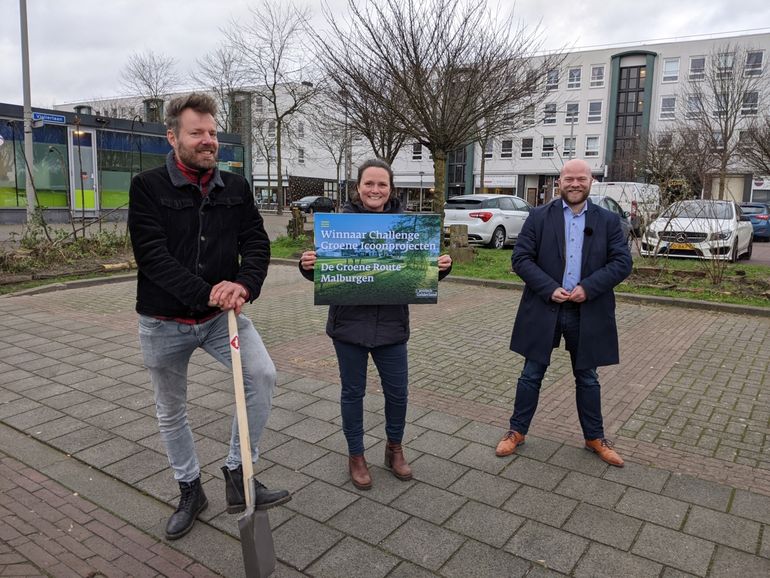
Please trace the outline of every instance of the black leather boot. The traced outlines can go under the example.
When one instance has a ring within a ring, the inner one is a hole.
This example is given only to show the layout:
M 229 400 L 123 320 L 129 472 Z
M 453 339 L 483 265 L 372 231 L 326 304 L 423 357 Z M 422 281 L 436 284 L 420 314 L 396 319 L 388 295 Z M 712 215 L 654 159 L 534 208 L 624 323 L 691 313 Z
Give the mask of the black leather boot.
M 227 509 L 227 513 L 237 513 L 245 510 L 245 502 L 242 465 L 240 465 L 235 470 L 231 470 L 224 466 L 221 468 L 224 476 L 225 482 Z M 259 481 L 255 480 L 256 493 L 255 498 L 255 509 L 262 510 L 286 503 L 291 500 L 291 496 L 287 490 L 269 490 L 262 484 Z
M 198 515 L 209 505 L 202 487 L 200 477 L 190 483 L 179 482 L 179 485 L 181 494 L 179 504 L 176 510 L 168 520 L 165 531 L 167 540 L 175 540 L 185 535 L 191 530 Z

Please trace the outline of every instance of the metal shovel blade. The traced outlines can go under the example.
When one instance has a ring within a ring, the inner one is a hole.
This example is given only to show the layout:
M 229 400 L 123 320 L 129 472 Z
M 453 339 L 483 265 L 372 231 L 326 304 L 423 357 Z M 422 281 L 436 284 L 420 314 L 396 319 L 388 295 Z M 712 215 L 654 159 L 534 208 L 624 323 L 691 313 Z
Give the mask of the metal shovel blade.
M 273 540 L 267 512 L 263 510 L 256 510 L 250 505 L 238 519 L 245 572 L 246 578 L 266 578 L 274 572 L 276 563 Z M 254 478 L 248 481 L 254 491 Z

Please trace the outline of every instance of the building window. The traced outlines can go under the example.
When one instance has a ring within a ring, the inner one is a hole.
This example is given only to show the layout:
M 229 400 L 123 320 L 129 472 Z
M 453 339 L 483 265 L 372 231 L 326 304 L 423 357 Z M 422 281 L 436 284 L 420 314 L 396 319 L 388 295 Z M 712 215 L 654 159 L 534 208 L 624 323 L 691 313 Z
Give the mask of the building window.
M 695 56 L 690 58 L 689 76 L 689 80 L 697 81 L 705 79 L 705 64 L 706 60 L 705 56 Z
M 687 100 L 687 105 L 686 118 L 690 119 L 694 119 L 700 116 L 702 107 L 701 103 L 701 99 L 699 95 L 688 95 Z
M 585 147 L 585 157 L 599 157 L 599 136 L 586 136 Z
M 569 158 L 573 158 L 575 155 L 575 149 L 576 137 L 564 137 L 563 155 Z
M 759 94 L 758 91 L 747 91 L 744 95 L 742 103 L 741 111 L 741 115 L 746 116 L 753 116 L 758 114 L 758 98 Z
M 269 150 L 269 156 L 268 160 L 272 160 L 270 161 L 276 160 L 277 156 L 277 148 L 274 144 Z
M 501 140 L 501 151 L 500 158 L 504 158 L 507 159 L 512 158 L 513 154 L 513 139 Z
M 557 90 L 559 83 L 559 69 L 552 69 L 547 72 L 546 79 L 546 90 L 548 91 Z
M 590 101 L 589 104 L 587 122 L 591 123 L 602 122 L 602 101 Z
M 417 161 L 421 161 L 422 159 L 422 145 L 419 143 L 414 143 L 412 146 L 412 160 Z
M 523 114 L 523 120 L 522 122 L 523 126 L 531 126 L 535 124 L 535 109 L 534 105 L 529 105 L 524 109 Z
M 578 89 L 581 85 L 582 71 L 582 67 L 573 67 L 568 69 L 568 80 L 567 89 Z
M 304 165 L 305 163 L 305 149 L 303 148 L 298 148 L 297 151 L 297 156 L 298 164 L 300 165 Z
M 605 82 L 605 65 L 593 65 L 591 68 L 591 72 L 590 87 L 592 88 L 599 87 L 603 87 Z
M 556 124 L 556 103 L 545 103 L 543 123 L 545 125 L 551 125 Z
M 752 144 L 752 130 L 741 130 L 738 134 L 738 147 L 742 149 L 750 148 Z
M 663 96 L 661 99 L 661 105 L 659 119 L 662 120 L 671 120 L 675 119 L 676 96 Z
M 304 138 L 305 134 L 305 127 L 304 122 L 300 121 L 299 121 L 297 125 L 297 137 L 300 138 Z
M 534 138 L 522 138 L 521 142 L 521 146 L 520 157 L 523 158 L 532 158 L 533 154 Z
M 715 150 L 724 150 L 725 145 L 722 131 L 717 130 L 713 132 L 713 144 Z
M 719 53 L 716 58 L 716 66 L 717 78 L 723 79 L 724 78 L 729 78 L 732 76 L 734 61 L 734 53 Z
M 763 64 L 763 51 L 747 51 L 746 62 L 744 72 L 745 76 L 758 76 L 762 74 Z
M 549 158 L 554 156 L 555 146 L 555 142 L 554 137 L 543 137 L 542 142 L 542 152 L 541 154 L 542 158 Z
M 276 122 L 274 121 L 269 121 L 268 126 L 268 137 L 272 137 L 271 138 L 276 136 Z
M 678 81 L 679 77 L 679 66 L 680 60 L 677 56 L 677 58 L 665 58 L 663 64 L 663 73 L 662 82 L 673 82 Z
M 261 116 L 264 112 L 264 101 L 262 96 L 255 96 L 254 99 L 254 109 L 256 114 Z
M 566 111 L 565 124 L 574 124 L 578 122 L 579 118 L 579 103 L 567 103 L 566 107 Z
M 728 107 L 728 95 L 725 93 L 717 93 L 715 96 L 715 107 L 714 112 L 717 117 L 722 117 L 726 116 Z
M 484 159 L 492 159 L 494 154 L 494 142 L 492 138 L 489 138 L 486 142 L 484 148 Z

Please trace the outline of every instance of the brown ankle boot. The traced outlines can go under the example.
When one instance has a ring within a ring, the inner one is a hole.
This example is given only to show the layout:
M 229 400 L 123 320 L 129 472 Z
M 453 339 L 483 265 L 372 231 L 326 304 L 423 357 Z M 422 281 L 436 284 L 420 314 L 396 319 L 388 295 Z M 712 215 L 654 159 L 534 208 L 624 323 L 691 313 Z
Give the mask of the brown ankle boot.
M 369 490 L 372 486 L 372 480 L 364 455 L 359 455 L 355 456 L 349 456 L 349 470 L 352 483 L 357 488 L 361 490 Z
M 404 456 L 403 449 L 400 443 L 394 443 L 387 441 L 385 449 L 385 466 L 391 470 L 395 477 L 403 481 L 407 481 L 412 479 L 412 471 Z

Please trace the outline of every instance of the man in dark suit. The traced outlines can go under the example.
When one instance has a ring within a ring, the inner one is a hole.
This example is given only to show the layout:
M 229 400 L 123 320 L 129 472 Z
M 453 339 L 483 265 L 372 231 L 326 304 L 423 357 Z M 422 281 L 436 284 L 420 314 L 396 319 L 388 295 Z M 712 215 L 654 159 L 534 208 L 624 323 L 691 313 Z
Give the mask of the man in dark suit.
M 592 179 L 589 165 L 584 160 L 572 159 L 562 168 L 558 184 L 561 196 L 548 204 L 533 210 L 524 224 L 512 256 L 513 269 L 526 284 L 514 325 L 510 348 L 525 357 L 525 363 L 518 381 L 513 413 L 509 429 L 496 448 L 496 456 L 511 455 L 523 443 L 537 407 L 541 382 L 549 364 L 552 351 L 563 337 L 570 356 L 576 384 L 577 409 L 586 447 L 612 466 L 623 467 L 623 460 L 604 436 L 600 390 L 596 367 L 619 363 L 618 340 L 613 289 L 630 274 L 632 266 L 630 253 L 622 232 L 618 216 L 594 205 L 588 200 Z

